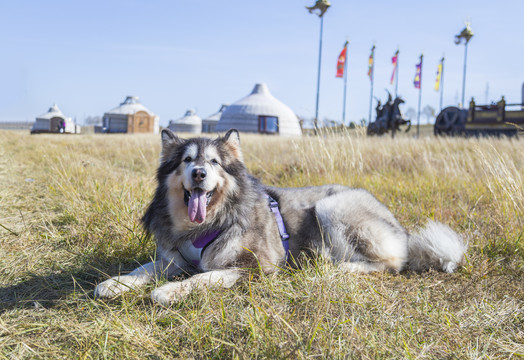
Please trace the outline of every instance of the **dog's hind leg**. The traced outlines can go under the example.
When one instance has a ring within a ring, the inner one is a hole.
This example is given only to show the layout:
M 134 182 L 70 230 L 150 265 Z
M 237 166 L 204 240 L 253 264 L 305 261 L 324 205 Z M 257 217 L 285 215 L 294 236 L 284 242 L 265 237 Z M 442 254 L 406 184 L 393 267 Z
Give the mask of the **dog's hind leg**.
M 215 270 L 203 273 L 197 274 L 185 280 L 177 282 L 171 282 L 156 289 L 152 292 L 151 296 L 154 301 L 166 306 L 174 302 L 182 299 L 191 293 L 195 289 L 206 287 L 218 287 L 231 288 L 242 275 L 242 271 L 237 269 L 229 269 L 227 270 Z
M 318 202 L 315 208 L 317 217 L 324 235 L 323 246 L 328 248 L 331 259 L 336 263 L 340 263 L 340 268 L 345 271 L 364 273 L 378 271 L 400 271 L 407 260 L 407 246 L 408 234 L 387 208 L 366 191 L 352 189 L 328 197 Z
M 377 218 L 366 222 L 357 227 L 353 227 L 348 240 L 354 245 L 355 251 L 349 260 L 341 263 L 340 267 L 343 271 L 365 273 L 383 271 L 397 272 L 401 270 L 407 261 L 407 243 L 408 235 L 403 230 L 384 222 L 383 219 Z
M 126 275 L 116 276 L 97 285 L 94 291 L 94 295 L 96 298 L 109 297 L 113 297 L 129 290 L 138 288 L 147 284 L 156 278 L 163 276 L 173 276 L 183 271 L 180 266 L 173 262 L 168 262 L 165 260 L 157 260 L 143 265 Z

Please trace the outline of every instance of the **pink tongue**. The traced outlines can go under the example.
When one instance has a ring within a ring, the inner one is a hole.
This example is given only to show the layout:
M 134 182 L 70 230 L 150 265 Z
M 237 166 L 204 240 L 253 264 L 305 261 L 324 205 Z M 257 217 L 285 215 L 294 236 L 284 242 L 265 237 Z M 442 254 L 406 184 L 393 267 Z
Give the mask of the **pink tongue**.
M 205 193 L 200 189 L 195 189 L 192 193 L 188 203 L 188 213 L 190 221 L 193 222 L 201 223 L 205 220 L 206 214 L 207 199 Z

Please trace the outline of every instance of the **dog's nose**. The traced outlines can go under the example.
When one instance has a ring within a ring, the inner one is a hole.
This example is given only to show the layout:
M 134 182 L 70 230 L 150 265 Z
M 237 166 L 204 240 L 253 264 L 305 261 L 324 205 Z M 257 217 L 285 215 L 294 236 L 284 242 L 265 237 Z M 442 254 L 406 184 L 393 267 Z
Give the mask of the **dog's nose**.
M 207 172 L 202 168 L 196 168 L 192 170 L 192 176 L 195 181 L 199 183 L 202 182 L 205 178 L 207 174 Z

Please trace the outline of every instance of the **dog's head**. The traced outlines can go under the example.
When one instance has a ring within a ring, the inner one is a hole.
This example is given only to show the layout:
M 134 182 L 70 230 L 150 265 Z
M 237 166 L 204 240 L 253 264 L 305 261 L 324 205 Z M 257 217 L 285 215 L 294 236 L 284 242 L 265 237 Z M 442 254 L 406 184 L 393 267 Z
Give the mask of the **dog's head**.
M 162 150 L 158 175 L 159 184 L 166 187 L 170 212 L 175 225 L 180 228 L 185 228 L 193 223 L 199 224 L 214 216 L 217 210 L 227 197 L 239 191 L 235 176 L 244 169 L 240 145 L 239 134 L 237 130 L 230 130 L 224 136 L 216 139 L 201 138 L 181 139 L 168 129 L 163 129 L 162 134 Z

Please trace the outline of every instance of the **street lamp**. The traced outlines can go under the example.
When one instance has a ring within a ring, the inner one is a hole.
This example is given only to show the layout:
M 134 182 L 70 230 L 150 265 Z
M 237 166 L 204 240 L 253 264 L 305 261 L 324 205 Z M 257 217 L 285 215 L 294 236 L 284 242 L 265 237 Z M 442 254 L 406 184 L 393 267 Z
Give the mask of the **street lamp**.
M 465 24 L 466 26 L 459 34 L 455 36 L 455 44 L 459 44 L 464 40 L 465 45 L 464 66 L 463 75 L 462 98 L 462 102 L 461 104 L 463 108 L 464 106 L 465 94 L 466 76 L 467 56 L 467 50 L 468 44 L 470 40 L 473 36 L 474 34 L 470 26 L 470 22 L 466 22 Z
M 319 10 L 318 16 L 321 18 L 320 25 L 320 29 L 319 52 L 318 70 L 317 83 L 316 104 L 315 113 L 315 117 L 314 121 L 315 131 L 317 131 L 318 127 L 318 119 L 319 97 L 320 78 L 321 70 L 322 45 L 323 25 L 323 16 L 329 7 L 331 6 L 328 0 L 317 0 L 315 4 L 310 7 L 305 7 L 308 9 L 309 13 L 313 13 L 314 10 Z

